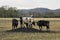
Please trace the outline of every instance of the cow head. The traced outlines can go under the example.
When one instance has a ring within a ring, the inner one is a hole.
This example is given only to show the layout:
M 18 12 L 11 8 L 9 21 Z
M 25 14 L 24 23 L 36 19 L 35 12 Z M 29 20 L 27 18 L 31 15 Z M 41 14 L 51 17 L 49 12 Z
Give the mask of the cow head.
M 35 27 L 36 24 L 35 23 L 37 22 L 33 21 L 32 23 Z

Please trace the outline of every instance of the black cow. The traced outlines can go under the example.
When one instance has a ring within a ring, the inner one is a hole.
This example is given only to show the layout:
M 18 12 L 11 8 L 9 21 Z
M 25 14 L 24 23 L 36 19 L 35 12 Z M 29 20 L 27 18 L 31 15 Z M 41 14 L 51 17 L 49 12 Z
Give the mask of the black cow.
M 12 19 L 12 29 L 16 29 L 18 25 L 18 20 L 14 19 Z
M 47 30 L 49 29 L 49 21 L 45 20 L 40 20 L 37 22 L 37 26 L 38 25 L 40 30 L 42 30 L 42 26 L 46 26 Z
M 20 25 L 22 29 L 23 23 L 23 17 L 20 17 Z

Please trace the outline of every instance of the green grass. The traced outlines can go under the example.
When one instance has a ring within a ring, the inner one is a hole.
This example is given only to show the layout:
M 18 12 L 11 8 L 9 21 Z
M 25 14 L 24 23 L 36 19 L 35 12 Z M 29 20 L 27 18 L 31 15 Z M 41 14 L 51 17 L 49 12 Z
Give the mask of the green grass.
M 60 32 L 54 33 L 52 31 L 50 34 L 49 32 L 44 32 L 44 33 L 43 32 L 29 32 L 27 33 L 27 32 L 6 32 L 7 30 L 11 30 L 11 19 L 9 19 L 7 18 L 7 19 L 2 19 L 2 18 L 0 19 L 0 40 L 60 40 Z M 60 18 L 57 19 L 55 17 L 54 19 L 46 18 L 45 19 L 44 18 L 39 18 L 39 19 L 37 19 L 35 18 L 34 20 L 37 21 L 37 20 L 43 20 L 44 19 L 44 20 L 49 20 L 50 21 L 50 30 L 53 30 L 53 31 L 60 31 L 60 20 L 59 20 Z M 35 29 L 39 29 L 38 26 L 33 26 L 33 28 L 35 28 Z M 45 27 L 43 27 L 43 30 L 46 30 Z M 18 28 L 20 25 L 18 25 Z M 18 20 L 20 20 L 18 19 Z M 56 19 L 56 20 L 55 19 Z

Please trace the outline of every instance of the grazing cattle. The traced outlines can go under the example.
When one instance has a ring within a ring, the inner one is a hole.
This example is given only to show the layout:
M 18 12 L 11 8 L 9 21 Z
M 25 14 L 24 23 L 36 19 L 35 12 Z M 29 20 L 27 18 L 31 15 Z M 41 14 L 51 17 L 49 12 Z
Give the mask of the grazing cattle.
M 47 30 L 49 29 L 49 21 L 43 20 L 41 20 L 37 22 L 37 26 L 38 25 L 40 30 L 42 30 L 42 26 L 46 26 Z
M 23 20 L 26 25 L 27 28 L 31 28 L 32 26 L 33 18 L 29 17 L 23 17 Z
M 12 19 L 12 29 L 16 29 L 18 25 L 18 20 L 14 19 Z
M 29 17 L 20 17 L 20 23 L 23 23 L 20 25 L 26 24 L 26 26 L 27 28 L 32 27 L 33 18 Z

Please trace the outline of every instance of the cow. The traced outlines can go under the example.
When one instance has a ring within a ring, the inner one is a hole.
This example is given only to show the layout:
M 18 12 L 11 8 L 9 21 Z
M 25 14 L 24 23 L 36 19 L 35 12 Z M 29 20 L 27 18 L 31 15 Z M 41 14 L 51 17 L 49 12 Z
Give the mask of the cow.
M 22 29 L 23 23 L 23 17 L 20 17 L 20 25 Z
M 16 29 L 18 25 L 18 20 L 14 19 L 12 19 L 12 29 Z
M 42 30 L 42 26 L 45 26 L 47 29 L 48 31 L 50 27 L 49 26 L 49 21 L 45 20 L 40 20 L 37 22 L 37 26 L 38 25 L 40 30 Z
M 20 17 L 20 23 L 22 27 L 23 23 L 24 25 L 25 23 L 27 28 L 32 27 L 33 19 L 32 17 Z

